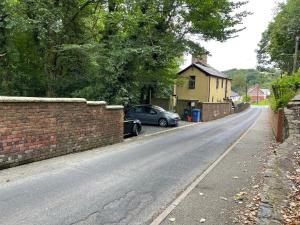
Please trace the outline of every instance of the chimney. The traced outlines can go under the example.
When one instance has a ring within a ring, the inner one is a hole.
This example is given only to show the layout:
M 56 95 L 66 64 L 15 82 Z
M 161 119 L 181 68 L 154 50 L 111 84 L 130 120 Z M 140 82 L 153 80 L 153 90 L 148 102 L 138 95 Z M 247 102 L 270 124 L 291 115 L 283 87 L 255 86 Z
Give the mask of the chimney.
M 193 64 L 196 63 L 209 64 L 207 63 L 208 59 L 208 55 L 206 54 L 199 56 L 192 56 L 192 62 Z

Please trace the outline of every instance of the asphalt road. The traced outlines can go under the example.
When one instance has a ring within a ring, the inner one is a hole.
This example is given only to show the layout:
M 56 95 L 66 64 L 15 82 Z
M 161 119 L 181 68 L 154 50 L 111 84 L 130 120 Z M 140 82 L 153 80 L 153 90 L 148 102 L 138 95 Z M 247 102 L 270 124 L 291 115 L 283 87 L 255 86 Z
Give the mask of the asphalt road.
M 90 151 L 57 158 L 6 170 L 0 172 L 0 225 L 73 225 L 77 225 L 148 224 L 181 192 L 232 144 L 236 140 L 250 127 L 262 111 L 258 109 L 253 109 L 215 121 L 173 131 L 161 135 L 138 139 L 98 150 Z
M 269 148 L 274 142 L 274 138 L 272 130 L 269 123 L 268 110 L 263 109 L 263 111 L 255 124 L 233 147 L 205 178 L 198 183 L 195 187 L 165 219 L 160 225 L 201 225 L 201 219 L 205 219 L 205 225 L 217 225 L 250 224 L 257 224 L 252 221 L 245 218 L 255 213 L 253 205 L 250 204 L 260 191 L 262 191 L 261 184 L 264 174 L 266 162 L 270 155 L 275 153 Z M 237 201 L 235 198 L 238 193 L 244 193 L 242 198 Z M 176 222 L 171 222 L 169 218 L 175 218 Z

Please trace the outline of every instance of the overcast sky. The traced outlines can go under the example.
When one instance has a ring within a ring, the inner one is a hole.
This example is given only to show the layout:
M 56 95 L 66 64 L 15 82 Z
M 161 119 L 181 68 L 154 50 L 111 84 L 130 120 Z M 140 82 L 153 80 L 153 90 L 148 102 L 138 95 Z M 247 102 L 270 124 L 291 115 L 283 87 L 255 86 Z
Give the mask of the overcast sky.
M 275 11 L 277 5 L 279 0 L 249 0 L 249 3 L 244 7 L 247 11 L 251 11 L 253 14 L 244 19 L 243 24 L 246 28 L 244 31 L 240 32 L 238 38 L 231 39 L 226 42 L 222 43 L 213 41 L 206 43 L 202 43 L 211 54 L 212 55 L 208 59 L 208 63 L 212 66 L 222 71 L 234 68 L 242 69 L 247 68 L 256 68 L 256 55 L 255 50 L 261 38 L 262 32 L 266 30 L 268 24 L 272 19 L 274 15 Z M 191 56 L 187 56 L 186 64 L 191 64 Z

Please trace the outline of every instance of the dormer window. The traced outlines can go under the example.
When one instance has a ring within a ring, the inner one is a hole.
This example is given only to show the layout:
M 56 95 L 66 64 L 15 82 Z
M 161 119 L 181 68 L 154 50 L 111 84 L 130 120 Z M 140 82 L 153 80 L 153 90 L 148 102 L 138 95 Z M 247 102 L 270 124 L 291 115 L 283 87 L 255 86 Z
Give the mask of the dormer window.
M 194 76 L 190 76 L 189 79 L 189 89 L 195 89 L 195 87 L 196 77 Z

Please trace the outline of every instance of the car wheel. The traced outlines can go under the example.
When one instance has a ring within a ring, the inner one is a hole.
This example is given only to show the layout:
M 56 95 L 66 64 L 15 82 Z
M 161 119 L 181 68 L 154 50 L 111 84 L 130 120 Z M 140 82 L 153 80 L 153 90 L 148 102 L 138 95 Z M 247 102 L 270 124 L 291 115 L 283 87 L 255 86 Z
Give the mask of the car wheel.
M 139 128 L 137 124 L 134 124 L 133 129 L 133 134 L 134 136 L 138 136 L 140 132 Z
M 167 127 L 168 125 L 168 123 L 166 119 L 163 118 L 159 120 L 159 126 L 162 127 Z

